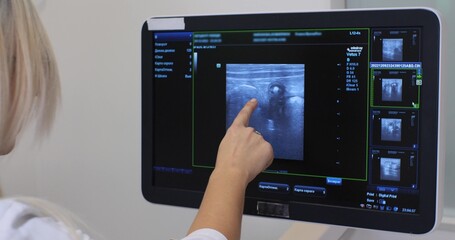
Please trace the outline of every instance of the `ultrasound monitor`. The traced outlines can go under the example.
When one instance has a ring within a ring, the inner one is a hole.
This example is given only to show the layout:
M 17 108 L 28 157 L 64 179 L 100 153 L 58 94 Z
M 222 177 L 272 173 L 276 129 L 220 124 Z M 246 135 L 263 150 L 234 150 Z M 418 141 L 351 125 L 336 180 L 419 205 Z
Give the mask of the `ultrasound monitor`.
M 429 232 L 434 228 L 440 216 L 439 167 L 442 163 L 440 63 L 441 41 L 441 27 L 438 15 L 429 9 L 373 10 L 171 17 L 150 18 L 144 23 L 142 31 L 142 190 L 146 200 L 156 203 L 198 208 L 210 175 L 214 167 L 218 146 L 226 131 L 241 108 L 251 98 L 258 98 L 259 105 L 250 120 L 250 125 L 259 131 L 274 147 L 275 159 L 273 164 L 249 184 L 246 193 L 244 214 L 417 234 Z

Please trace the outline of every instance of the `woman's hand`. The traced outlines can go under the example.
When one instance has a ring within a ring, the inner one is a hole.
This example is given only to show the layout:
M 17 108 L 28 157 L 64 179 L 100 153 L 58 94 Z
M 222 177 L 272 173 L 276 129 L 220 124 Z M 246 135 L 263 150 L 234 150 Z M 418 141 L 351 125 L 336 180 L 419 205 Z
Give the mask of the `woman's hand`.
M 189 230 L 189 234 L 199 229 L 207 228 L 214 229 L 223 234 L 227 239 L 234 240 L 240 239 L 240 235 L 242 216 L 244 206 L 245 192 L 248 183 L 256 177 L 259 173 L 267 168 L 272 162 L 274 157 L 272 147 L 261 135 L 252 128 L 248 126 L 250 117 L 258 104 L 257 99 L 251 99 L 243 108 L 239 113 L 229 129 L 220 144 L 215 168 L 210 177 L 208 185 L 198 213 Z
M 246 184 L 252 180 L 261 172 L 271 165 L 274 157 L 273 150 L 271 144 L 264 140 L 263 136 L 253 128 L 249 126 L 249 120 L 258 103 L 256 99 L 253 99 L 246 103 L 242 110 L 240 111 L 230 127 L 227 131 L 225 136 L 221 142 L 219 147 L 215 171 L 231 172 L 236 173 L 241 177 L 245 177 Z

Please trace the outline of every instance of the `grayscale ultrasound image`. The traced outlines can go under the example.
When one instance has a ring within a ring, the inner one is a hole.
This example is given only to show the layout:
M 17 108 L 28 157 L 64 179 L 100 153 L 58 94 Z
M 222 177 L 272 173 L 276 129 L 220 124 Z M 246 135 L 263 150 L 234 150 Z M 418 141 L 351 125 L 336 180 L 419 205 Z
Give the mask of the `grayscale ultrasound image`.
M 383 61 L 402 61 L 403 59 L 403 39 L 383 39 L 383 46 L 382 51 L 383 57 Z
M 402 100 L 402 79 L 382 79 L 382 101 L 386 101 L 401 102 Z
M 390 181 L 400 181 L 401 175 L 400 173 L 401 169 L 401 159 L 397 158 L 381 158 L 380 161 L 380 178 L 381 180 Z
M 401 141 L 401 125 L 402 120 L 400 119 L 386 118 L 382 118 L 381 121 L 381 140 L 384 141 L 394 141 L 398 142 Z
M 226 64 L 226 128 L 230 126 L 237 114 L 246 102 L 252 98 L 258 99 L 259 105 L 250 120 L 250 126 L 260 131 L 264 138 L 272 144 L 276 158 L 294 160 L 303 160 L 304 106 L 304 85 L 305 73 L 304 64 Z

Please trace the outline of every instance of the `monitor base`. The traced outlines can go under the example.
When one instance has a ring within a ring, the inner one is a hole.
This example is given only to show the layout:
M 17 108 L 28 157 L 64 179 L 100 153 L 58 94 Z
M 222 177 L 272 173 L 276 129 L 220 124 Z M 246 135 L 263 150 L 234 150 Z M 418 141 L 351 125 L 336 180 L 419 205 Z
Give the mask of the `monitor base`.
M 362 229 L 355 229 L 339 226 L 334 226 L 321 224 L 302 222 L 294 222 L 291 226 L 280 238 L 280 240 L 298 240 L 302 239 L 311 240 L 366 240 L 364 239 L 373 240 L 381 240 L 385 239 L 390 240 L 439 240 L 452 239 L 455 235 L 455 217 L 447 217 L 443 219 L 438 228 L 430 233 L 421 235 L 415 235 L 399 233 L 381 231 Z
M 297 222 L 292 224 L 290 228 L 286 231 L 284 235 L 280 237 L 280 240 L 295 240 L 304 238 L 307 240 L 345 240 L 350 239 L 352 234 L 355 229 L 348 228 L 340 226 L 334 226 L 321 224 L 302 222 Z

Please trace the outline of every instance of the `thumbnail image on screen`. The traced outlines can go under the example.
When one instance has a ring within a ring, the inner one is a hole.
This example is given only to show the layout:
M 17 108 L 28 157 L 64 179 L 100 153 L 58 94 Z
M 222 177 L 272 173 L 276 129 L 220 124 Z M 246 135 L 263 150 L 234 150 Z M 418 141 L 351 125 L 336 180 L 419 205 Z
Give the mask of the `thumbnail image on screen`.
M 230 126 L 233 120 L 245 102 L 252 98 L 258 99 L 259 105 L 250 120 L 250 126 L 254 126 L 264 137 L 268 141 L 274 146 L 275 158 L 294 160 L 303 160 L 304 106 L 304 94 L 305 64 L 226 64 L 226 129 Z
M 390 181 L 400 181 L 401 163 L 401 159 L 397 158 L 384 158 L 384 157 L 380 159 L 380 169 L 381 167 L 380 174 L 380 178 L 381 180 Z
M 383 57 L 383 61 L 402 61 L 403 59 L 403 39 L 383 39 L 383 49 L 382 53 Z
M 372 74 L 373 94 L 373 103 L 374 107 L 386 107 L 409 108 L 418 108 L 420 103 L 419 96 L 419 92 L 420 86 L 417 78 L 418 70 L 414 69 L 375 69 Z
M 403 84 L 402 83 L 402 79 L 382 79 L 382 101 L 387 102 L 387 101 L 400 102 L 402 101 L 402 88 Z
M 401 29 L 389 29 L 386 28 L 382 29 L 375 29 L 372 33 L 372 47 L 371 51 L 372 55 L 372 62 L 419 62 L 421 57 L 420 52 L 420 36 L 421 34 L 420 29 L 415 28 Z
M 373 185 L 397 187 L 416 189 L 417 187 L 418 166 L 417 157 L 418 153 L 413 150 L 385 149 L 381 149 L 373 148 L 371 151 L 371 174 L 370 181 Z
M 401 125 L 402 120 L 400 119 L 386 118 L 382 118 L 381 121 L 381 140 L 384 141 L 393 141 L 397 142 L 401 141 Z
M 394 146 L 402 148 L 407 148 L 418 149 L 418 111 L 394 110 L 382 110 L 376 109 L 371 111 L 372 127 L 371 129 L 372 145 L 377 146 Z

